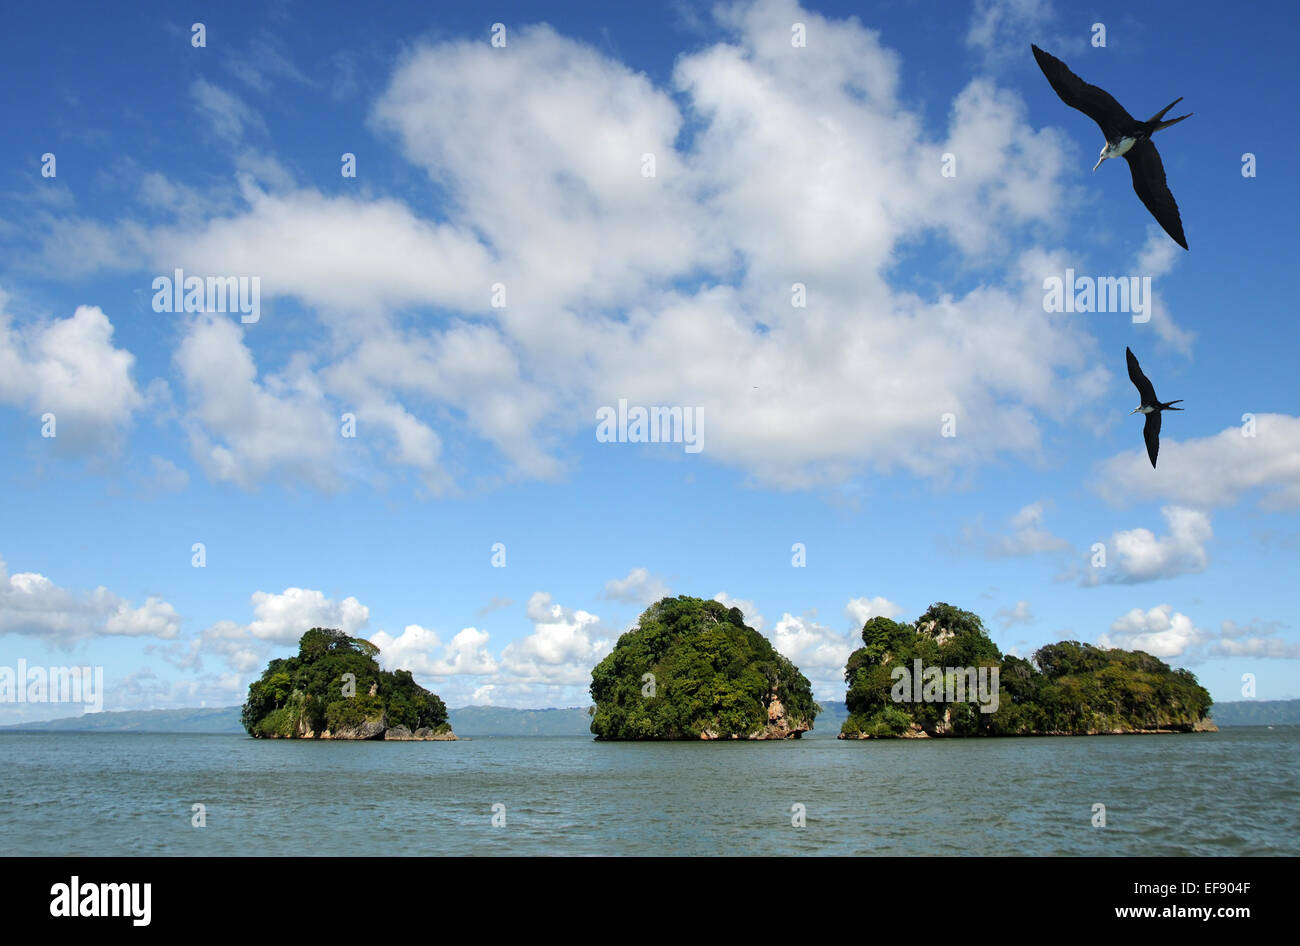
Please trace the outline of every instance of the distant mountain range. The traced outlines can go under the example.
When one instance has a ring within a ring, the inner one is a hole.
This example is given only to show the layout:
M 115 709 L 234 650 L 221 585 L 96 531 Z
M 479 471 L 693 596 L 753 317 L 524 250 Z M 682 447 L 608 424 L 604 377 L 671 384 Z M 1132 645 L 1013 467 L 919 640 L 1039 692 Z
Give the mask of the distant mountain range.
M 1210 716 L 1220 726 L 1281 725 L 1300 725 L 1300 700 L 1275 700 L 1273 701 L 1236 701 L 1216 704 L 1211 707 Z
M 585 707 L 534 709 L 515 709 L 492 706 L 469 706 L 448 709 L 448 718 L 454 732 L 459 736 L 471 738 L 497 736 L 551 736 L 590 735 L 591 719 Z
M 39 722 L 26 722 L 0 727 L 4 730 L 78 732 L 226 733 L 244 732 L 240 722 L 241 706 L 216 708 L 189 708 L 169 710 L 129 711 L 102 712 Z
M 215 708 L 106 712 L 39 722 L 28 722 L 0 727 L 0 729 L 42 732 L 116 732 L 242 734 L 244 730 L 240 722 L 241 706 Z M 590 718 L 585 708 L 541 709 L 524 710 L 490 706 L 470 706 L 448 710 L 449 720 L 455 733 L 463 737 L 589 735 Z
M 239 706 L 216 708 L 106 712 L 39 722 L 27 722 L 0 727 L 4 730 L 42 732 L 112 732 L 242 734 Z M 449 709 L 449 720 L 456 734 L 468 738 L 502 736 L 557 736 L 590 735 L 590 718 L 585 707 L 530 709 L 518 709 L 490 706 L 469 706 Z M 1300 700 L 1218 702 L 1211 708 L 1211 718 L 1220 726 L 1279 725 L 1300 725 Z M 845 704 L 839 701 L 824 701 L 811 737 L 835 736 L 848 714 Z

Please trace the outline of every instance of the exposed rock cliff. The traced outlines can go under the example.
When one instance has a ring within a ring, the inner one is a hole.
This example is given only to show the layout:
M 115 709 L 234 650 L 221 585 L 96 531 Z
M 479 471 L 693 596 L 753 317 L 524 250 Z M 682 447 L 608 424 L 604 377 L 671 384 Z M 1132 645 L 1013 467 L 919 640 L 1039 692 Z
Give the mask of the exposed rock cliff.
M 382 717 L 378 719 L 369 719 L 353 726 L 343 726 L 334 731 L 327 729 L 321 732 L 318 738 L 322 739 L 345 740 L 368 740 L 384 738 L 388 728 L 386 719 Z
M 747 738 L 754 740 L 801 738 L 802 734 L 809 731 L 814 727 L 811 719 L 792 719 L 774 688 L 770 693 L 767 702 L 767 723 L 762 729 L 750 734 Z
M 391 741 L 457 741 L 458 737 L 448 728 L 444 731 L 438 731 L 429 727 L 419 727 L 413 731 L 403 726 L 396 726 L 386 730 L 383 735 L 384 740 Z
M 1019 735 L 1040 736 L 1081 735 L 1092 735 L 1171 734 L 1193 732 L 1219 732 L 1217 725 L 1207 716 L 1202 718 L 1190 727 L 1176 728 L 1117 728 L 1106 730 L 1089 730 L 1085 732 L 1051 731 L 1022 733 Z M 861 732 L 851 734 L 841 731 L 836 738 L 843 739 L 889 739 L 893 738 L 920 739 L 952 735 L 950 712 L 946 712 L 942 724 L 928 731 L 917 723 L 913 723 L 904 731 L 895 735 L 873 735 Z
M 459 741 L 447 724 L 437 728 L 419 727 L 413 730 L 405 726 L 388 726 L 386 719 L 382 718 L 365 721 L 357 725 L 341 727 L 334 731 L 326 729 L 318 733 L 310 729 L 305 719 L 300 719 L 291 734 L 285 735 L 272 734 L 268 738 L 287 738 L 352 741 L 367 740 L 402 741 Z
M 803 719 L 792 720 L 787 714 L 784 706 L 775 689 L 770 692 L 766 702 L 767 722 L 763 727 L 748 734 L 745 738 L 749 740 L 762 740 L 798 738 L 812 729 L 812 721 Z M 700 740 L 709 741 L 721 738 L 715 730 L 705 728 L 700 735 Z M 740 733 L 730 735 L 731 739 L 740 739 Z

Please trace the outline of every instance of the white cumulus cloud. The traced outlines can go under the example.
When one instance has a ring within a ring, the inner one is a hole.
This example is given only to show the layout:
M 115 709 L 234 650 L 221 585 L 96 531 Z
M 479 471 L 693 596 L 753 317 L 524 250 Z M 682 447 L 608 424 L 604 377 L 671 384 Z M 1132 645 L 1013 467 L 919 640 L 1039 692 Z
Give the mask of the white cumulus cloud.
M 1108 555 L 1106 568 L 1088 568 L 1083 570 L 1083 583 L 1088 584 L 1106 582 L 1133 584 L 1204 571 L 1208 563 L 1206 545 L 1213 535 L 1210 517 L 1200 510 L 1171 505 L 1161 510 L 1168 528 L 1168 535 L 1158 537 L 1148 529 L 1139 527 L 1114 533 L 1107 543 Z
M 32 424 L 43 423 L 43 414 L 54 414 L 53 448 L 78 452 L 120 446 L 123 432 L 145 400 L 132 379 L 135 356 L 113 344 L 114 327 L 99 306 L 78 306 L 70 317 L 41 320 L 17 326 L 7 310 L 8 295 L 0 290 L 0 402 L 32 414 Z
M 1186 614 L 1174 611 L 1172 605 L 1162 604 L 1145 611 L 1136 607 L 1113 622 L 1108 633 L 1103 633 L 1098 639 L 1099 645 L 1106 648 L 1118 648 L 1143 651 L 1159 658 L 1174 658 L 1183 656 L 1207 640 L 1208 635 L 1196 626 Z
M 179 633 L 180 617 L 172 605 L 158 596 L 149 596 L 143 605 L 135 607 L 102 585 L 90 592 L 78 592 L 60 586 L 44 575 L 33 572 L 9 573 L 5 561 L 0 558 L 0 634 L 11 633 L 43 638 L 59 645 L 67 645 L 80 640 L 101 636 L 147 637 L 165 639 L 173 638 Z
M 1255 493 L 1264 509 L 1300 509 L 1300 417 L 1273 413 L 1252 413 L 1240 423 L 1209 436 L 1179 440 L 1169 424 L 1162 430 L 1159 469 L 1152 469 L 1143 448 L 1118 454 L 1102 463 L 1096 489 L 1106 500 L 1118 504 L 1160 497 L 1184 505 L 1206 508 L 1230 506 Z
M 648 605 L 670 594 L 670 589 L 662 579 L 653 575 L 644 567 L 635 567 L 623 579 L 611 579 L 605 583 L 605 595 L 608 599 L 629 603 Z
M 846 605 L 845 610 L 846 615 L 851 618 L 858 631 L 870 619 L 874 617 L 883 617 L 891 619 L 895 619 L 902 614 L 902 608 L 893 602 L 881 596 L 874 597 L 859 597 L 851 599 Z

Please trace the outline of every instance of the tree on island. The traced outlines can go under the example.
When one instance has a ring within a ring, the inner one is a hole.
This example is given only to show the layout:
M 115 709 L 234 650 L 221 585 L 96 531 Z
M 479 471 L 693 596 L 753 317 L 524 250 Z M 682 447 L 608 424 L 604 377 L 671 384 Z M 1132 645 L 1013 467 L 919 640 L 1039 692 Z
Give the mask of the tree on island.
M 845 667 L 847 718 L 840 732 L 844 738 L 889 737 L 912 735 L 991 735 L 1074 734 L 1166 730 L 1189 731 L 1203 726 L 1213 700 L 1189 671 L 1171 668 L 1156 657 L 1141 651 L 1108 650 L 1071 640 L 1043 646 L 1028 660 L 999 652 L 977 615 L 939 602 L 910 625 L 875 616 L 862 629 L 863 646 L 850 655 Z M 998 668 L 998 685 L 994 711 L 985 713 L 968 691 L 964 700 L 898 699 L 900 668 L 912 670 L 919 659 L 925 668 Z
M 316 627 L 302 634 L 298 656 L 272 660 L 259 680 L 252 682 L 240 717 L 245 730 L 254 737 L 303 738 L 329 732 L 332 738 L 383 738 L 389 729 L 399 733 L 427 730 L 430 736 L 451 734 L 444 701 L 415 682 L 409 670 L 382 671 L 375 660 L 380 648 L 365 639 L 353 638 L 338 630 Z
M 796 737 L 811 728 L 819 707 L 813 702 L 810 681 L 761 634 L 745 625 L 742 612 L 711 600 L 683 596 L 663 598 L 643 612 L 636 628 L 622 635 L 614 649 L 592 672 L 591 692 L 595 705 L 590 730 L 603 740 L 654 740 L 735 738 L 756 739 Z

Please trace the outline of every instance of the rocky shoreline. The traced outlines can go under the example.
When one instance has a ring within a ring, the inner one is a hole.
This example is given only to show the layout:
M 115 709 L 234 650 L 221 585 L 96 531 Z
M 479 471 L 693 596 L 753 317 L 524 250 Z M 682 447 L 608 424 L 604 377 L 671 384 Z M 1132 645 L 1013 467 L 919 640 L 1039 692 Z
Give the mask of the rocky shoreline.
M 388 728 L 384 733 L 383 739 L 387 741 L 458 741 L 458 737 L 450 730 L 440 733 L 427 727 L 420 727 L 413 731 L 403 726 Z
M 1107 730 L 1090 730 L 1083 732 L 1059 731 L 1045 731 L 1010 734 L 1017 736 L 1076 736 L 1166 734 L 1183 734 L 1193 732 L 1219 732 L 1217 725 L 1207 715 L 1189 728 L 1172 729 L 1168 728 L 1119 728 Z M 946 713 L 945 720 L 933 731 L 928 731 L 916 723 L 912 723 L 908 730 L 896 735 L 847 734 L 841 731 L 836 738 L 856 740 L 877 739 L 979 738 L 978 736 L 959 736 L 952 733 L 950 728 L 942 725 L 948 721 Z M 988 736 L 984 738 L 1005 738 L 997 736 Z
M 422 727 L 412 730 L 405 726 L 388 726 L 385 719 L 371 720 L 354 727 L 344 727 L 333 733 L 327 729 L 318 733 L 310 729 L 300 720 L 296 730 L 288 735 L 271 735 L 266 738 L 356 741 L 455 741 L 459 739 L 449 727 L 444 730 Z

